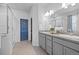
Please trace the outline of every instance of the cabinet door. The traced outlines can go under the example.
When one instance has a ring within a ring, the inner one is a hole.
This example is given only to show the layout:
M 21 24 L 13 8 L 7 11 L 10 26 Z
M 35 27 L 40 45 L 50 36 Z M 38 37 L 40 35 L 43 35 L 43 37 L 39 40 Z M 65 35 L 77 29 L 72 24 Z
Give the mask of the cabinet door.
M 47 35 L 46 38 L 46 52 L 51 55 L 52 53 L 52 37 Z
M 41 48 L 45 49 L 45 35 L 40 34 L 39 39 L 39 44 Z
M 56 42 L 53 42 L 53 55 L 63 55 L 63 49 L 64 47 Z
M 45 49 L 45 38 L 42 38 L 41 44 L 43 49 Z
M 65 55 L 79 55 L 79 52 L 76 51 L 66 47 L 64 47 L 65 51 L 64 49 L 65 53 Z
M 43 38 L 39 37 L 39 42 L 40 48 L 42 45 L 42 39 Z
M 5 6 L 0 6 L 0 33 L 7 33 L 7 7 Z
M 52 47 L 52 40 L 46 39 L 46 48 L 48 45 L 51 49 Z
M 54 54 L 52 52 L 52 48 L 51 48 L 48 46 L 46 46 L 46 52 L 50 55 Z

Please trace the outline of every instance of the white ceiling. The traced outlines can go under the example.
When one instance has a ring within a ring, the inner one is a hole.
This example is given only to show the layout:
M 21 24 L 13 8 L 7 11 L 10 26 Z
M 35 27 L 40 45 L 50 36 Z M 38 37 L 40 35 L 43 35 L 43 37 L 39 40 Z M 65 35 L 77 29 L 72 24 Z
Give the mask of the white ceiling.
M 44 10 L 44 12 L 46 12 L 52 9 L 53 10 L 58 12 L 59 13 L 63 13 L 67 11 L 70 11 L 74 9 L 78 8 L 79 4 L 76 5 L 75 8 L 71 8 L 63 9 L 61 8 L 62 4 L 63 3 L 39 3 L 39 4 Z M 36 3 L 9 3 L 8 6 L 9 4 L 12 8 L 25 11 L 30 11 L 31 7 Z
M 31 8 L 35 3 L 9 3 L 8 5 L 15 9 L 26 11 L 29 11 Z M 39 3 L 42 7 L 43 9 L 44 7 L 45 11 L 47 11 L 51 9 L 56 10 L 60 8 L 61 7 L 61 3 Z
M 8 5 L 15 9 L 26 11 L 28 12 L 31 8 L 33 5 L 33 3 L 9 3 Z
M 62 3 L 49 3 L 45 4 L 41 4 L 43 9 L 44 9 L 44 13 L 48 12 L 46 11 L 54 10 L 56 12 L 54 13 L 61 14 L 66 13 L 79 9 L 79 3 L 76 3 L 76 5 L 72 7 L 73 6 L 71 6 L 66 9 L 62 8 Z
M 66 9 L 62 8 L 56 11 L 56 13 L 61 14 L 69 12 L 74 11 L 78 9 L 79 9 L 79 3 L 76 3 L 76 5 L 72 7 L 73 6 L 71 6 L 67 8 Z
M 13 8 L 26 11 L 29 11 L 30 9 L 35 3 L 9 3 L 8 5 L 12 7 Z M 43 8 L 47 10 L 51 9 L 56 10 L 60 8 L 61 7 L 61 3 L 39 3 Z
M 45 12 L 52 10 L 56 11 L 56 10 L 60 9 L 62 4 L 60 3 L 44 3 L 46 4 L 41 4 L 43 9 L 44 9 Z
M 46 3 L 45 9 L 50 10 L 50 9 L 55 10 L 56 10 L 60 9 L 62 4 L 60 3 L 48 3 L 47 5 Z

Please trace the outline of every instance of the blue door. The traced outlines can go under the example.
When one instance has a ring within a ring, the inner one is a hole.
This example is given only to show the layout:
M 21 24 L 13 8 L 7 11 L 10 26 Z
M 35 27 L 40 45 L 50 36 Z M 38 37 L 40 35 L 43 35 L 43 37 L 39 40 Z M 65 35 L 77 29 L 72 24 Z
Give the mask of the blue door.
M 23 41 L 24 40 L 28 40 L 28 20 L 26 19 L 20 19 L 20 37 L 21 39 L 19 40 Z

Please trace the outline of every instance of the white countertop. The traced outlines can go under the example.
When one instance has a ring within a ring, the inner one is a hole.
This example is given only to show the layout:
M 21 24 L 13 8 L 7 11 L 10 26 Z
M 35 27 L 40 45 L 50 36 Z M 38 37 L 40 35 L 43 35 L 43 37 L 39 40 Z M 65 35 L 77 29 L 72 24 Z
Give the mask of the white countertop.
M 49 32 L 41 32 L 41 33 L 52 36 L 60 38 L 63 38 L 64 40 L 68 40 L 79 44 L 79 36 L 73 35 L 61 34 L 52 34 Z

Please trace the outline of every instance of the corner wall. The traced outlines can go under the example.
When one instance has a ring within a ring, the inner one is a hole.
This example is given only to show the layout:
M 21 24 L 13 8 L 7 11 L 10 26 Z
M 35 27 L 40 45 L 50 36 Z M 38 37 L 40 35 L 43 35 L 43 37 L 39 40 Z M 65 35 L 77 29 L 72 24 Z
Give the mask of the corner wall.
M 38 4 L 34 4 L 36 5 L 33 5 L 29 16 L 31 18 L 32 16 L 32 27 L 33 25 L 32 30 L 32 36 L 33 34 L 32 39 L 32 45 L 35 46 L 39 46 L 39 38 L 38 40 L 39 35 L 38 37 L 39 34 L 38 27 L 39 29 L 38 24 Z

